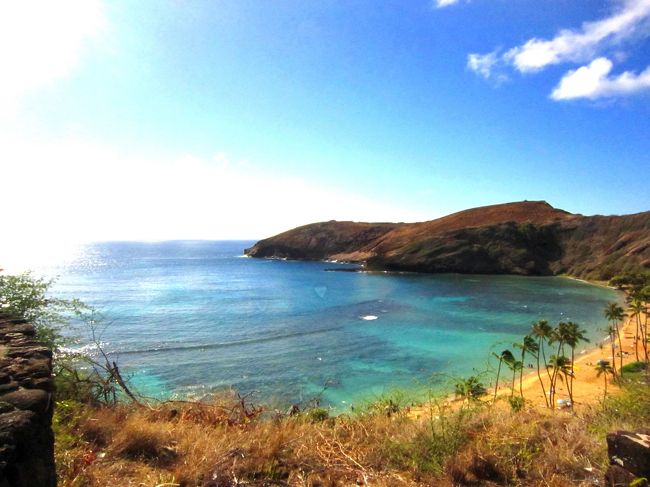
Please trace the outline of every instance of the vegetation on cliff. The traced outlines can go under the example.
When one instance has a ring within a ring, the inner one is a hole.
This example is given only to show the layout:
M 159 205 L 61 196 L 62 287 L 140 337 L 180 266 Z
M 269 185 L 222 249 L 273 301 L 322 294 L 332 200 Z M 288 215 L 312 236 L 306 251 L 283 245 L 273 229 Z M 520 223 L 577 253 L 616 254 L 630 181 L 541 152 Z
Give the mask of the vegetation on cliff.
M 528 407 L 516 413 L 505 407 L 487 407 L 480 401 L 470 401 L 461 410 L 442 403 L 432 404 L 420 418 L 416 418 L 398 401 L 385 401 L 363 412 L 330 418 L 320 410 L 307 410 L 291 416 L 271 411 L 250 417 L 236 397 L 221 397 L 211 404 L 189 403 L 167 403 L 145 408 L 132 406 L 88 407 L 69 402 L 58 405 L 56 427 L 60 486 L 141 485 L 195 486 L 327 486 L 368 485 L 391 486 L 436 485 L 505 485 L 538 486 L 593 485 L 601 481 L 609 463 L 604 439 L 607 432 L 617 429 L 633 430 L 647 425 L 650 420 L 650 394 L 647 386 L 630 377 L 620 393 L 597 405 L 581 408 L 575 412 L 550 412 Z
M 449 272 L 495 274 L 548 275 L 568 274 L 576 277 L 606 280 L 617 274 L 650 269 L 650 212 L 620 216 L 581 216 L 554 208 L 546 202 L 525 201 L 470 209 L 431 221 L 419 223 L 379 224 L 344 222 L 331 222 L 306 225 L 259 242 L 245 251 L 248 256 L 257 257 L 320 260 L 337 260 L 364 263 L 368 269 L 427 272 Z

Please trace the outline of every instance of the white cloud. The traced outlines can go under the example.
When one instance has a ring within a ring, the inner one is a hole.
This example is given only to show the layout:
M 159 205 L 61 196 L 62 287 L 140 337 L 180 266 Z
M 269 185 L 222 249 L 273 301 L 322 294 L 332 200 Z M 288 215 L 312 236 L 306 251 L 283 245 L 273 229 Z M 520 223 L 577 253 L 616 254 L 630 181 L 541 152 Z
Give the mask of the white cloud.
M 453 5 L 458 3 L 460 1 L 458 0 L 434 0 L 434 4 L 436 8 L 441 8 Z
M 532 38 L 523 44 L 512 48 L 500 56 L 496 51 L 486 54 L 469 53 L 467 67 L 484 78 L 502 80 L 506 79 L 503 70 L 509 66 L 522 73 L 535 72 L 552 65 L 590 62 L 590 64 L 567 72 L 551 95 L 551 99 L 558 100 L 583 97 L 593 99 L 603 97 L 611 97 L 635 93 L 646 89 L 649 68 L 637 75 L 627 71 L 617 76 L 609 76 L 613 66 L 612 62 L 602 55 L 603 51 L 610 51 L 614 59 L 623 60 L 628 56 L 625 50 L 632 43 L 650 35 L 650 0 L 624 0 L 617 11 L 604 19 L 583 23 L 579 29 L 564 29 L 551 39 Z
M 638 75 L 627 71 L 617 76 L 609 77 L 613 64 L 609 59 L 600 57 L 594 60 L 588 65 L 568 72 L 551 94 L 551 98 L 555 100 L 565 100 L 579 98 L 593 99 L 633 94 L 637 92 L 650 89 L 650 66 Z
M 529 40 L 521 46 L 512 48 L 504 54 L 504 60 L 513 64 L 516 69 L 522 72 L 536 71 L 550 65 L 566 62 L 581 62 L 592 58 L 599 48 L 605 44 L 614 45 L 637 34 L 639 30 L 648 28 L 648 18 L 650 14 L 650 0 L 628 0 L 620 11 L 609 17 L 595 22 L 584 22 L 580 30 L 561 30 L 552 40 L 546 40 L 534 38 Z
M 28 92 L 69 74 L 81 57 L 86 42 L 102 31 L 107 26 L 100 0 L 21 0 L 2 2 L 0 6 L 0 59 L 2 75 L 0 79 L 0 109 L 7 109 L 15 103 L 18 98 Z
M 499 60 L 496 52 L 492 52 L 488 54 L 470 54 L 467 58 L 467 67 L 473 71 L 479 74 L 485 78 L 489 78 L 493 67 Z
M 487 79 L 491 76 L 493 67 L 500 61 L 496 51 L 486 54 L 481 54 L 473 53 L 468 55 L 467 67 L 473 71 Z

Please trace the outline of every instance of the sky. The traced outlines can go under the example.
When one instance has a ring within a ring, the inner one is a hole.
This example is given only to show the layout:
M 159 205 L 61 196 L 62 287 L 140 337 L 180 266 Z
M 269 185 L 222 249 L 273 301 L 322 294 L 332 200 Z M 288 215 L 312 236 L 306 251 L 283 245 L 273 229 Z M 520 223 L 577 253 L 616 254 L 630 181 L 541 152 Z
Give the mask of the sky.
M 299 225 L 323 220 L 423 221 L 471 207 L 521 200 L 546 200 L 554 206 L 581 214 L 622 214 L 650 210 L 650 0 L 295 0 L 127 1 L 77 0 L 41 1 L 25 0 L 0 4 L 0 175 L 3 206 L 0 250 L 21 249 L 30 244 L 88 240 L 259 239 Z

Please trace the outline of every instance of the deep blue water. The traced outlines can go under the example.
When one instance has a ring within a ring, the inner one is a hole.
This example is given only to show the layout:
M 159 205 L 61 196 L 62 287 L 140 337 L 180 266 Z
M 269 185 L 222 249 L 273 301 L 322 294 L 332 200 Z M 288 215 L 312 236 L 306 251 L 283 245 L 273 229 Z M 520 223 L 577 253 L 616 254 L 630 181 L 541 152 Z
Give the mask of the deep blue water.
M 565 278 L 327 272 L 323 269 L 346 267 L 340 264 L 244 259 L 241 251 L 254 242 L 197 241 L 151 242 L 98 243 L 85 245 L 66 264 L 40 270 L 50 275 L 59 275 L 55 292 L 68 297 L 77 297 L 101 310 L 110 324 L 102 334 L 102 342 L 143 393 L 162 397 L 191 395 L 195 398 L 230 385 L 243 392 L 258 391 L 259 399 L 289 402 L 305 401 L 324 390 L 323 401 L 338 408 L 380 395 L 394 388 L 418 389 L 431 382 L 432 375 L 459 376 L 485 369 L 491 351 L 520 339 L 537 319 L 577 321 L 595 341 L 604 335 L 602 309 L 608 301 L 620 299 L 615 291 Z

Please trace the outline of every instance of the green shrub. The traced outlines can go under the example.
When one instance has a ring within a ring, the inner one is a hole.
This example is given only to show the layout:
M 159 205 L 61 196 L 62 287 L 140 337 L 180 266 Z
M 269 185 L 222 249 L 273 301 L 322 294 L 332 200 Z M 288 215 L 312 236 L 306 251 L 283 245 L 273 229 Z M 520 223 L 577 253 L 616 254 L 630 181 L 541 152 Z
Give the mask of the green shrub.
M 508 398 L 508 400 L 509 404 L 513 412 L 518 412 L 522 411 L 525 405 L 525 401 L 523 397 L 517 396 L 512 396 Z
M 319 422 L 323 422 L 329 418 L 329 410 L 322 408 L 313 408 L 307 409 L 304 413 L 307 419 L 313 423 Z

